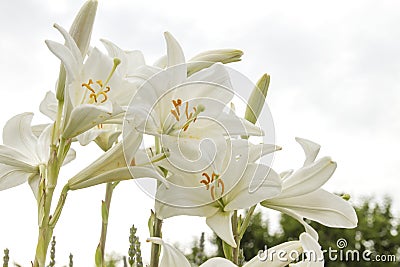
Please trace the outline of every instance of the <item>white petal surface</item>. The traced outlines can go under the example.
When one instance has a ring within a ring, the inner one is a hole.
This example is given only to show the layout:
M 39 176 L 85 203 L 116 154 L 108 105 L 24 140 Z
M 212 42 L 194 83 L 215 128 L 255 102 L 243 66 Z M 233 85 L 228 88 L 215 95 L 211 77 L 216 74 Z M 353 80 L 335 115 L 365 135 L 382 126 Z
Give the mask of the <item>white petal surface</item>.
M 337 166 L 336 162 L 333 162 L 329 157 L 325 157 L 309 165 L 305 166 L 292 174 L 291 176 L 286 178 L 283 182 L 283 189 L 282 193 L 278 198 L 286 198 L 300 195 L 309 193 L 316 190 L 326 183 L 335 171 Z
M 84 179 L 74 180 L 70 179 L 68 183 L 71 190 L 75 190 L 93 186 L 104 183 L 119 181 L 132 179 L 143 178 L 155 178 L 161 182 L 165 182 L 164 178 L 156 172 L 151 168 L 132 166 L 128 167 L 125 167 L 113 169 L 109 171 L 104 172 L 92 177 L 84 177 Z
M 0 191 L 8 189 L 17 186 L 26 182 L 31 174 L 21 170 L 6 165 L 0 164 Z
M 20 152 L 26 155 L 32 161 L 38 162 L 38 159 L 35 153 L 36 147 L 37 139 L 32 132 L 31 126 L 31 122 L 33 117 L 33 113 L 22 113 L 11 118 L 5 125 L 3 131 L 3 143 L 8 146 L 16 149 Z
M 234 264 L 230 261 L 224 258 L 219 257 L 213 258 L 212 258 L 208 260 L 199 266 L 202 267 L 236 267 L 238 266 Z
M 189 262 L 181 252 L 174 247 L 166 243 L 159 238 L 154 237 L 146 239 L 148 242 L 152 242 L 158 244 L 162 246 L 162 253 L 161 258 L 159 263 L 159 267 L 189 267 L 191 266 Z
M 320 189 L 311 193 L 301 196 L 283 199 L 274 199 L 265 201 L 269 207 L 278 207 L 285 208 L 292 211 L 301 217 L 310 219 L 330 227 L 343 228 L 353 228 L 357 226 L 357 217 L 353 207 L 350 204 L 350 203 L 335 195 L 322 189 Z
M 46 44 L 51 52 L 62 61 L 68 76 L 67 76 L 69 81 L 75 80 L 78 76 L 78 73 L 80 69 L 80 62 L 77 61 L 73 56 L 72 52 L 65 46 L 59 43 L 50 40 L 46 40 Z
M 169 32 L 165 32 L 164 35 L 166 41 L 167 47 L 167 57 L 168 55 L 167 61 L 168 59 L 167 67 L 171 67 L 177 65 L 186 63 L 185 62 L 185 58 L 181 47 L 175 38 Z M 185 72 L 185 76 L 186 78 L 186 74 Z
M 246 169 L 245 173 L 239 182 L 226 197 L 227 203 L 224 210 L 229 211 L 237 210 L 241 209 L 245 209 L 257 204 L 262 201 L 266 199 L 271 198 L 277 195 L 281 192 L 281 181 L 279 175 L 273 170 L 267 166 L 260 164 L 249 164 Z M 251 188 L 251 184 L 257 185 L 253 188 Z
M 40 175 L 36 174 L 37 175 L 31 175 L 28 179 L 28 184 L 29 184 L 34 195 L 36 200 L 38 200 L 39 194 L 39 193 Z
M 56 97 L 54 93 L 50 91 L 48 91 L 40 104 L 39 109 L 41 113 L 42 113 L 54 121 L 56 119 L 57 113 L 58 105 Z
M 6 146 L 0 145 L 0 164 L 2 164 L 7 165 L 26 172 L 33 172 L 37 169 L 32 161 L 32 159 L 30 159 L 23 154 L 17 150 Z
M 289 256 L 291 252 L 296 251 L 300 254 L 302 251 L 302 245 L 300 241 L 289 241 L 267 249 L 268 251 L 266 256 L 264 251 L 264 253 L 260 255 L 260 257 L 256 256 L 242 267 L 280 267 L 287 266 L 287 264 L 291 262 L 291 258 Z M 278 254 L 283 256 L 280 257 L 279 258 Z
M 278 146 L 270 144 L 265 144 L 251 145 L 250 143 L 249 150 L 249 162 L 255 163 L 253 162 L 255 162 L 262 157 L 268 154 L 281 150 L 282 148 Z
M 223 240 L 228 244 L 233 247 L 237 246 L 235 241 L 233 235 L 231 224 L 231 218 L 233 214 L 233 212 L 225 212 L 219 211 L 221 212 L 218 212 L 214 215 L 210 217 L 207 217 L 206 222 L 209 227 Z
M 161 218 L 167 218 L 179 215 L 186 215 L 206 217 L 211 216 L 219 211 L 219 207 L 214 202 L 211 198 L 210 192 L 203 187 L 183 187 L 170 183 L 168 188 L 163 185 L 158 188 L 156 196 L 157 201 L 156 204 L 156 214 Z
M 73 56 L 76 60 L 78 62 L 83 62 L 83 59 L 82 54 L 80 51 L 71 35 L 63 28 L 57 24 L 54 24 L 54 26 L 63 36 L 65 40 L 65 44 L 66 46 L 71 52 Z
M 297 137 L 296 136 L 296 141 L 301 145 L 304 151 L 306 158 L 304 164 L 304 166 L 311 164 L 316 158 L 318 154 L 320 149 L 320 145 L 309 140 Z
M 112 111 L 108 107 L 102 106 L 97 106 L 89 104 L 85 104 L 77 107 L 73 109 L 71 115 L 67 124 L 63 132 L 63 136 L 67 139 L 72 138 L 100 124 L 112 116 Z
M 304 253 L 305 253 L 306 257 L 303 261 L 293 264 L 289 265 L 292 267 L 323 267 L 324 265 L 324 260 L 323 253 L 321 249 L 321 247 L 316 240 L 306 233 L 302 233 L 300 236 L 300 240 L 302 244 Z
M 53 127 L 53 125 L 48 125 L 40 135 L 37 141 L 36 148 L 36 154 L 39 160 L 38 164 L 39 163 L 47 164 L 47 163 L 49 159 L 50 151 L 51 139 L 51 135 Z

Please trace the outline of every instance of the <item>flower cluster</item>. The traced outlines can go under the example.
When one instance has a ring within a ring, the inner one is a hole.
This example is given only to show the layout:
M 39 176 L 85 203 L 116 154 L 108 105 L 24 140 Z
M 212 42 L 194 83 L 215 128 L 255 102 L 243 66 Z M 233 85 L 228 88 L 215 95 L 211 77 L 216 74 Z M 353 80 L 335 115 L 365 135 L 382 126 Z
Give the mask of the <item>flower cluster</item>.
M 88 46 L 98 3 L 93 0 L 89 0 L 82 8 L 69 32 L 59 25 L 53 25 L 63 36 L 63 42 L 46 41 L 48 48 L 61 62 L 60 73 L 55 91 L 48 91 L 40 105 L 40 111 L 50 119 L 47 125 L 31 125 L 33 113 L 19 114 L 9 120 L 3 128 L 3 143 L 0 147 L 0 191 L 28 182 L 37 200 L 39 235 L 34 266 L 44 266 L 53 230 L 58 221 L 69 190 L 77 190 L 107 182 L 106 198 L 102 206 L 103 229 L 96 255 L 96 266 L 103 266 L 105 239 L 112 190 L 123 180 L 142 178 L 154 178 L 156 182 L 154 211 L 149 221 L 149 240 L 153 247 L 149 266 L 191 266 L 177 249 L 161 240 L 162 221 L 175 216 L 186 215 L 204 217 L 206 223 L 223 241 L 225 258 L 210 259 L 200 266 L 237 266 L 241 240 L 256 206 L 272 209 L 288 214 L 304 225 L 305 231 L 298 240 L 278 245 L 278 249 L 299 251 L 312 250 L 322 253 L 318 241 L 318 234 L 304 219 L 312 220 L 331 227 L 351 228 L 357 226 L 357 218 L 353 208 L 347 201 L 321 188 L 330 178 L 336 169 L 336 163 L 326 156 L 316 160 L 320 145 L 305 139 L 296 139 L 305 152 L 305 163 L 300 169 L 279 173 L 259 159 L 283 149 L 277 145 L 260 143 L 255 136 L 263 136 L 270 129 L 261 129 L 256 123 L 264 104 L 270 76 L 264 75 L 257 84 L 247 104 L 246 116 L 242 117 L 236 113 L 233 103 L 237 93 L 232 83 L 232 74 L 224 64 L 241 61 L 242 51 L 233 49 L 220 49 L 202 52 L 187 61 L 182 48 L 171 33 L 165 32 L 166 54 L 153 64 L 147 63 L 142 53 L 136 50 L 124 50 L 108 40 L 101 40 L 106 52 L 100 48 Z M 62 192 L 54 213 L 50 213 L 54 189 L 57 185 L 60 168 L 75 158 L 75 151 L 71 147 L 84 146 L 94 141 L 104 152 L 96 160 L 69 179 Z M 267 259 L 267 266 L 284 266 L 292 262 Z M 256 257 L 243 266 L 260 266 L 265 263 Z M 298 262 L 294 266 L 310 266 L 305 262 Z M 323 266 L 323 260 L 311 266 Z M 160 248 L 163 256 L 159 260 Z

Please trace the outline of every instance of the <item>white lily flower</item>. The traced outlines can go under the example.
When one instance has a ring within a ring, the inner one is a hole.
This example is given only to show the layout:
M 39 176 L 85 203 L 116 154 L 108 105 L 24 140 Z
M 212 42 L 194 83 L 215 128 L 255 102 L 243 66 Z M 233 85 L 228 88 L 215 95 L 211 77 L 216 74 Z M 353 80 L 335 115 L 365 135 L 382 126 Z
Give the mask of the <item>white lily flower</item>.
M 324 265 L 321 248 L 317 242 L 309 235 L 305 233 L 301 233 L 299 241 L 291 241 L 283 243 L 268 249 L 267 254 L 262 256 L 258 255 L 254 257 L 248 262 L 243 265 L 243 267 L 282 267 L 286 266 L 295 260 L 292 255 L 299 255 L 303 252 L 312 256 L 303 261 L 292 266 L 320 267 Z M 190 263 L 180 251 L 171 245 L 156 237 L 147 238 L 147 241 L 158 244 L 162 246 L 162 253 L 159 265 L 159 267 L 191 267 Z M 220 257 L 216 257 L 208 260 L 198 267 L 237 267 L 237 265 L 226 259 Z
M 129 103 L 130 98 L 136 91 L 136 87 L 131 83 L 121 77 L 121 73 L 117 71 L 118 65 L 123 63 L 120 58 L 112 58 L 100 52 L 97 48 L 93 48 L 88 57 L 85 61 L 71 36 L 65 30 L 56 24 L 55 26 L 65 38 L 65 45 L 55 42 L 47 40 L 46 43 L 50 50 L 61 60 L 65 67 L 67 74 L 64 122 L 62 132 L 64 138 L 69 139 L 79 135 L 112 119 L 124 113 L 123 107 Z
M 173 173 L 167 178 L 169 187 L 162 185 L 158 188 L 156 196 L 156 214 L 159 218 L 163 219 L 179 215 L 188 215 L 206 217 L 206 222 L 211 229 L 222 239 L 231 246 L 236 247 L 231 226 L 231 218 L 234 211 L 248 208 L 268 198 L 274 197 L 280 193 L 281 187 L 281 183 L 279 175 L 273 170 L 266 165 L 256 164 L 249 160 L 258 160 L 254 155 L 249 156 L 250 153 L 259 149 L 249 149 L 248 141 L 244 140 L 233 140 L 231 145 L 221 157 L 217 156 L 211 166 L 197 173 L 181 172 L 177 169 L 167 169 Z M 259 185 L 257 189 L 252 192 L 249 187 L 253 182 Z M 270 146 L 269 151 L 264 153 L 271 153 L 278 148 L 274 146 Z M 262 155 L 262 153 L 252 153 L 256 155 Z
M 292 216 L 305 226 L 306 230 L 315 238 L 318 239 L 318 234 L 302 219 L 306 218 L 330 227 L 343 228 L 353 228 L 357 226 L 358 219 L 354 209 L 349 203 L 340 197 L 321 189 L 321 186 L 327 182 L 335 171 L 337 165 L 328 156 L 315 161 L 320 148 L 319 145 L 306 139 L 296 138 L 297 142 L 302 146 L 306 156 L 304 166 L 295 172 L 288 172 L 282 175 L 282 193 L 275 197 L 268 199 L 260 203 L 265 207 L 274 209 Z
M 138 71 L 133 77 L 141 86 L 131 103 L 127 113 L 125 122 L 127 127 L 134 128 L 139 132 L 160 137 L 162 145 L 171 150 L 171 155 L 182 153 L 188 160 L 194 160 L 200 156 L 202 152 L 198 151 L 201 142 L 206 139 L 212 139 L 216 144 L 224 141 L 224 136 L 239 135 L 263 135 L 262 130 L 245 120 L 238 117 L 228 108 L 228 104 L 232 99 L 234 95 L 230 81 L 229 74 L 221 64 L 215 64 L 188 77 L 184 54 L 178 43 L 168 31 L 165 35 L 168 55 L 167 60 L 167 69 L 146 66 Z
M 119 115 L 109 119 L 105 123 L 99 124 L 91 129 L 77 136 L 77 140 L 84 146 L 94 140 L 104 151 L 108 150 L 118 138 L 121 134 L 122 128 L 123 112 Z M 121 62 L 116 70 L 121 78 L 125 80 L 139 67 L 145 64 L 143 54 L 139 51 L 124 51 L 116 45 L 111 42 L 103 39 L 102 41 L 108 52 L 108 56 L 111 58 L 117 58 L 121 59 Z M 57 100 L 53 92 L 47 92 L 40 105 L 40 111 L 54 121 L 57 114 Z M 119 89 L 120 95 L 114 95 L 113 98 L 119 100 L 118 103 L 123 106 L 126 106 L 130 97 L 129 92 Z M 134 90 L 131 91 L 130 94 L 133 94 Z
M 3 131 L 3 141 L 4 145 L 0 145 L 0 190 L 4 190 L 13 187 L 17 186 L 27 181 L 31 187 L 36 198 L 37 198 L 40 179 L 40 175 L 44 172 L 49 160 L 51 139 L 51 125 L 47 126 L 40 134 L 37 138 L 32 131 L 31 122 L 33 117 L 33 113 L 22 113 L 11 118 L 5 125 Z M 65 159 L 64 164 L 68 163 L 75 158 L 75 151 L 70 149 Z

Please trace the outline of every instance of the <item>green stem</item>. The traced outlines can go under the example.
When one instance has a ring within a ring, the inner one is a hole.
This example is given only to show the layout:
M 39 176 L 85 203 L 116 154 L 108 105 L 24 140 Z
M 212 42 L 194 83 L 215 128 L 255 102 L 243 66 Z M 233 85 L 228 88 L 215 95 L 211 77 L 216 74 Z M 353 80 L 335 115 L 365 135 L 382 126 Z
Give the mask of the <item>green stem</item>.
M 45 168 L 41 168 L 40 173 L 41 178 L 40 182 L 38 202 L 38 220 L 39 232 L 35 257 L 33 265 L 35 267 L 44 267 L 48 249 L 53 233 L 54 228 L 59 218 L 64 203 L 68 188 L 64 187 L 58 204 L 53 217 L 51 214 L 51 207 L 54 191 L 57 184 L 60 168 L 71 144 L 63 138 L 59 139 L 59 126 L 60 126 L 64 102 L 59 100 L 58 105 L 58 109 L 56 121 L 54 123 L 51 140 L 50 151 L 50 158 Z
M 247 229 L 251 220 L 251 218 L 255 210 L 256 206 L 256 204 L 249 209 L 243 222 L 241 226 L 240 225 L 239 237 L 240 241 L 243 237 L 243 236 Z
M 150 267 L 158 267 L 159 263 L 160 249 L 160 245 L 152 243 L 151 250 L 151 256 Z M 156 237 L 162 237 L 162 220 L 157 218 L 155 218 L 155 220 L 153 230 L 153 236 Z
M 238 263 L 239 258 L 240 242 L 240 238 L 238 232 L 238 217 L 236 209 L 232 217 L 232 227 L 234 239 L 236 243 L 236 248 L 232 248 L 232 259 L 233 263 L 237 265 Z
M 159 263 L 160 249 L 161 249 L 160 245 L 153 243 L 152 242 L 151 249 L 151 254 L 150 267 L 158 267 Z M 153 227 L 152 231 L 153 233 L 152 237 L 162 237 L 162 220 L 157 218 L 157 214 L 155 214 L 155 218 Z M 160 139 L 159 137 L 155 137 L 155 145 L 156 155 L 161 153 L 161 144 Z M 161 185 L 158 181 L 157 186 Z
M 99 250 L 95 253 L 100 253 L 100 261 L 102 266 L 104 266 L 105 262 L 105 247 L 107 234 L 108 226 L 108 217 L 113 191 L 115 187 L 112 183 L 107 183 L 104 203 L 106 211 L 104 215 L 103 217 L 102 215 L 102 225 L 100 239 L 99 244 L 97 250 Z M 107 218 L 103 218 L 104 216 Z
M 63 188 L 61 193 L 55 210 L 51 219 L 50 220 L 49 225 L 54 228 L 58 221 L 62 211 L 64 205 L 68 194 L 69 189 L 69 185 L 67 183 Z

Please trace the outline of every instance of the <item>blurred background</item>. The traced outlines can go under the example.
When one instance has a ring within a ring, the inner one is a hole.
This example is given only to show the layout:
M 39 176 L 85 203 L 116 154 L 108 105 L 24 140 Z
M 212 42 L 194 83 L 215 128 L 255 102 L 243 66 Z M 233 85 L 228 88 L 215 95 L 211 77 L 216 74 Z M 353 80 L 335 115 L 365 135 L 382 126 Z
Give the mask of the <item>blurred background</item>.
M 352 203 L 361 205 L 364 196 L 373 197 L 378 204 L 383 203 L 386 195 L 394 199 L 390 209 L 394 216 L 399 216 L 400 200 L 399 187 L 400 115 L 400 17 L 398 13 L 400 1 L 361 0 L 349 1 L 208 1 L 147 1 L 116 0 L 100 1 L 92 39 L 92 46 L 100 46 L 99 38 L 109 39 L 125 50 L 142 50 L 149 65 L 166 52 L 163 31 L 170 31 L 181 44 L 187 58 L 206 50 L 220 48 L 236 48 L 245 51 L 241 61 L 230 65 L 255 82 L 264 72 L 272 75 L 267 101 L 274 120 L 276 141 L 284 149 L 276 155 L 273 168 L 279 171 L 301 167 L 303 160 L 303 152 L 293 139 L 297 136 L 309 139 L 322 145 L 320 156 L 330 155 L 339 165 L 332 179 L 323 187 L 333 192 L 350 194 Z M 34 123 L 48 122 L 39 112 L 38 107 L 46 92 L 54 89 L 59 67 L 59 60 L 50 53 L 44 43 L 46 38 L 62 42 L 62 38 L 52 26 L 55 22 L 68 29 L 83 1 L 69 0 L 0 1 L 0 97 L 0 129 L 12 115 L 28 111 L 35 112 Z M 54 233 L 57 237 L 57 265 L 67 264 L 69 252 L 73 253 L 76 266 L 92 266 L 101 226 L 100 204 L 104 196 L 104 185 L 70 193 L 61 218 Z M 26 184 L 0 193 L 0 249 L 10 248 L 10 258 L 26 267 L 33 258 L 36 241 L 36 204 L 29 186 Z M 114 194 L 110 215 L 107 251 L 125 255 L 129 245 L 128 238 L 130 226 L 135 223 L 141 240 L 144 259 L 148 258 L 150 246 L 143 241 L 148 237 L 147 220 L 154 201 L 139 190 L 132 180 L 118 186 Z M 213 235 L 201 218 L 183 217 L 165 221 L 164 238 L 189 253 L 192 242 L 204 231 L 207 239 Z M 78 151 L 77 159 L 63 171 L 59 182 L 60 187 L 78 170 L 95 159 L 100 151 L 94 144 Z M 276 214 L 264 212 L 264 217 L 270 218 L 273 228 L 280 228 Z M 205 250 L 215 250 L 210 243 Z

